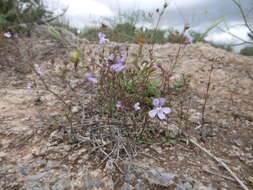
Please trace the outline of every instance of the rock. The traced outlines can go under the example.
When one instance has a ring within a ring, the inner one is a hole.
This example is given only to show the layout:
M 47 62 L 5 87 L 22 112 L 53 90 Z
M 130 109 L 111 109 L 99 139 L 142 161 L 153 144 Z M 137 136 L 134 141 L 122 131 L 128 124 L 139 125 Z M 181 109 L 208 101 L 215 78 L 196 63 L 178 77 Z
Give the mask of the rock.
M 81 107 L 79 106 L 73 106 L 71 110 L 73 114 L 74 113 L 78 113 L 81 109 Z
M 141 181 L 135 185 L 135 189 L 138 190 L 150 190 L 150 188 L 142 181 Z
M 61 163 L 59 161 L 55 161 L 49 160 L 47 163 L 47 168 L 51 169 L 56 168 L 60 168 L 61 167 Z
M 218 189 L 211 186 L 213 185 L 206 186 L 201 183 L 195 183 L 193 187 L 194 190 L 196 189 L 197 190 L 216 190 Z
M 28 184 L 26 186 L 26 190 L 50 190 L 49 187 L 46 187 L 42 186 L 42 184 L 38 182 L 28 182 Z
M 51 174 L 52 173 L 48 171 L 44 171 L 44 172 L 37 173 L 36 175 L 30 176 L 27 178 L 29 181 L 42 181 L 43 182 L 47 180 L 45 179 L 48 179 Z
M 7 154 L 8 153 L 0 152 L 0 162 L 4 160 L 6 158 Z M 0 147 L 1 149 L 1 145 Z
M 124 184 L 122 187 L 122 190 L 132 190 L 133 188 L 133 186 L 129 184 L 125 183 Z
M 63 142 L 64 138 L 64 132 L 62 131 L 57 130 L 53 132 L 52 132 L 50 136 L 49 135 L 49 139 L 50 145 L 48 146 L 54 146 L 58 144 Z
M 5 158 L 8 154 L 3 152 L 0 152 L 0 159 Z
M 37 160 L 33 163 L 33 167 L 39 168 L 44 166 L 48 163 L 47 162 L 46 160 Z
M 123 175 L 123 179 L 127 182 L 133 181 L 135 179 L 135 175 L 131 173 L 127 173 L 124 177 Z
M 202 114 L 201 113 L 196 111 L 197 110 L 191 109 L 189 111 L 191 114 L 189 118 L 189 121 L 196 123 L 197 123 L 201 120 Z
M 192 185 L 188 182 L 187 182 L 183 184 L 177 184 L 176 190 L 193 190 L 193 189 Z
M 16 170 L 18 174 L 19 173 L 20 175 L 27 176 L 33 169 L 33 167 L 31 166 L 17 166 Z
M 71 190 L 72 189 L 70 181 L 68 180 L 62 179 L 64 180 L 60 180 L 53 185 L 52 190 Z
M 159 185 L 165 187 L 167 187 L 173 184 L 174 184 L 174 183 L 173 179 L 178 175 L 167 173 L 161 172 L 157 169 L 151 169 L 149 170 L 144 173 L 144 177 L 148 180 L 151 185 Z

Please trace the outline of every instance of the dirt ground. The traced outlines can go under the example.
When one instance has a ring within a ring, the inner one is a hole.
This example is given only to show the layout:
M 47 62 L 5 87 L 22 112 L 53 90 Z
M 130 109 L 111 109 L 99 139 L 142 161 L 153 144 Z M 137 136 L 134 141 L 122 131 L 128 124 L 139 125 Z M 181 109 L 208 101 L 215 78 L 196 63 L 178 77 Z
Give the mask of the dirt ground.
M 190 111 L 191 120 L 193 124 L 184 130 L 190 134 L 194 134 L 199 143 L 213 154 L 224 161 L 239 178 L 246 184 L 249 189 L 253 189 L 253 59 L 245 57 L 214 48 L 206 44 L 192 44 L 183 49 L 179 64 L 176 72 L 192 74 L 192 79 L 190 84 L 193 94 L 192 107 Z M 14 168 L 34 162 L 40 155 L 36 153 L 48 144 L 50 135 L 46 130 L 54 131 L 53 124 L 48 122 L 52 117 L 59 116 L 57 111 L 60 105 L 52 95 L 40 88 L 27 89 L 27 83 L 36 77 L 24 65 L 24 60 L 20 61 L 18 56 L 11 55 L 16 49 L 10 49 L 8 56 L 14 56 L 6 59 L 1 59 L 0 68 L 0 167 L 6 165 Z M 153 164 L 163 168 L 167 171 L 196 179 L 204 184 L 212 184 L 212 189 L 236 190 L 241 188 L 227 171 L 209 156 L 193 144 L 178 141 L 175 145 L 168 146 L 157 143 L 150 145 L 143 145 L 144 154 L 140 154 L 136 159 L 141 162 L 147 160 Z M 53 57 L 57 60 L 67 55 L 66 50 L 49 40 L 33 39 L 33 43 L 39 52 L 45 52 L 39 57 L 40 64 L 46 64 Z M 72 164 L 70 156 L 80 151 L 82 147 L 70 149 L 68 153 L 61 155 L 48 154 L 41 156 L 41 159 L 51 159 L 61 161 L 61 163 L 68 166 L 72 172 L 86 165 L 83 161 L 86 156 L 82 155 Z M 175 55 L 179 46 L 174 44 L 155 45 L 155 57 L 165 66 L 169 56 Z M 209 98 L 207 103 L 206 114 L 207 125 L 198 129 L 203 99 L 209 76 L 211 65 L 214 66 Z M 31 41 L 31 39 L 19 39 L 16 44 L 22 46 Z M 25 181 L 24 177 L 16 176 L 16 182 Z M 130 45 L 130 51 L 135 51 L 136 45 Z M 98 47 L 93 44 L 84 44 L 88 47 Z M 7 183 L 13 183 L 13 180 L 7 179 Z M 217 174 L 228 177 L 223 178 Z M 64 140 L 63 144 L 68 144 Z M 31 172 L 36 172 L 34 168 Z M 150 189 L 159 189 L 155 187 Z M 7 65 L 12 63 L 13 66 Z

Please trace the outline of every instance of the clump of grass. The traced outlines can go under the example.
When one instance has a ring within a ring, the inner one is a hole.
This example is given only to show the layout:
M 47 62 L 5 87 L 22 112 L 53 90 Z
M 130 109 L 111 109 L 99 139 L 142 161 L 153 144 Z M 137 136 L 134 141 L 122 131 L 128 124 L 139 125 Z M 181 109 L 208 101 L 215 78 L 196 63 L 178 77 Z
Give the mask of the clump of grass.
M 43 24 L 54 20 L 59 17 L 55 16 L 51 10 L 50 12 L 44 4 L 42 0 L 4 0 L 5 1 L 0 1 L 0 31 L 8 31 L 12 33 L 20 33 L 29 34 L 31 30 L 35 25 L 36 24 Z M 63 11 L 61 15 L 62 15 L 66 12 L 64 11 Z
M 201 42 L 202 43 L 207 43 L 216 48 L 219 48 L 229 52 L 232 52 L 233 50 L 231 45 L 229 44 L 224 44 L 211 41 L 209 41 L 205 39 L 208 35 L 208 33 L 203 33 L 192 30 L 189 33 L 192 38 L 192 42 L 195 43 Z
M 249 56 L 253 56 L 253 47 L 251 46 L 252 47 L 248 46 L 250 47 L 245 47 L 240 50 L 240 54 L 242 55 Z
M 155 36 L 162 16 L 167 7 L 167 3 L 165 3 L 162 9 L 156 12 L 158 16 L 156 27 L 150 31 L 148 40 L 141 31 L 136 34 L 135 40 L 138 44 L 138 48 L 132 52 L 127 45 L 110 45 L 110 40 L 106 33 L 108 28 L 104 27 L 97 34 L 96 38 L 98 43 L 94 49 L 83 49 L 77 46 L 74 49 L 74 56 L 71 62 L 64 61 L 61 65 L 53 63 L 45 68 L 38 65 L 29 64 L 31 68 L 37 76 L 39 80 L 38 85 L 42 85 L 45 89 L 56 97 L 62 105 L 62 113 L 67 124 L 64 130 L 68 132 L 70 139 L 75 139 L 74 143 L 89 141 L 103 157 L 102 161 L 99 165 L 110 159 L 115 161 L 136 156 L 137 146 L 140 143 L 153 141 L 157 135 L 162 134 L 164 138 L 158 138 L 162 143 L 166 143 L 170 137 L 168 129 L 160 125 L 163 123 L 169 124 L 172 114 L 179 115 L 178 120 L 184 119 L 184 99 L 180 97 L 180 111 L 174 107 L 173 97 L 186 94 L 189 88 L 190 76 L 182 74 L 176 74 L 174 70 L 177 66 L 182 49 L 187 43 L 180 45 L 176 55 L 171 57 L 167 63 L 161 63 L 154 58 L 154 46 L 156 38 Z M 33 47 L 29 47 L 29 56 L 34 57 Z M 189 29 L 189 26 L 185 26 L 182 35 Z M 145 47 L 146 42 L 151 44 Z
M 187 41 L 187 37 L 185 36 L 184 32 L 180 32 L 177 30 L 169 30 L 168 41 L 168 42 L 173 43 L 183 44 Z

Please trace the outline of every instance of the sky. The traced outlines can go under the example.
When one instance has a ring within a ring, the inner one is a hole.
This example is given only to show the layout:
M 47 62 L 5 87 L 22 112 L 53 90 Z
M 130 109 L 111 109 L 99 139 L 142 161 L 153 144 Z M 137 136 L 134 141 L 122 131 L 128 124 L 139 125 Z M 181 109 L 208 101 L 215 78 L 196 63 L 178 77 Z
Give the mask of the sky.
M 229 26 L 229 31 L 247 40 L 247 29 L 241 25 L 243 22 L 239 9 L 232 3 L 232 0 L 168 0 L 169 6 L 161 24 L 162 28 L 172 28 L 182 29 L 184 24 L 186 23 L 190 24 L 191 28 L 198 31 L 203 32 L 217 20 L 223 18 L 224 23 L 219 26 L 223 27 L 225 22 Z M 119 11 L 124 12 L 128 12 L 139 9 L 151 12 L 154 12 L 156 8 L 161 8 L 165 0 L 45 0 L 47 5 L 54 10 L 59 10 L 64 7 L 68 9 L 65 17 L 70 21 L 70 24 L 76 27 L 81 28 L 92 23 L 91 21 L 97 20 L 101 17 L 111 17 L 116 16 Z M 237 42 L 230 35 L 220 31 L 221 30 L 214 30 L 207 39 L 223 43 Z M 253 8 L 252 0 L 241 0 L 244 7 L 248 13 Z

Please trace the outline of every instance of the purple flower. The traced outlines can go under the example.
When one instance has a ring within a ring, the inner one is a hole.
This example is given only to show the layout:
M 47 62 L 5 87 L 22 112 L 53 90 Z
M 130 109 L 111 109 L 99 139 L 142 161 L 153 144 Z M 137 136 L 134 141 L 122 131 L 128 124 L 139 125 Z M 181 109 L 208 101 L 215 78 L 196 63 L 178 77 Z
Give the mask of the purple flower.
M 127 52 L 128 51 L 124 50 L 120 52 L 121 57 L 126 58 L 127 54 Z
M 107 39 L 105 34 L 101 32 L 98 34 L 99 40 L 100 45 L 101 44 L 105 44 L 109 42 L 109 39 Z
M 119 59 L 115 62 L 118 64 L 122 64 L 126 61 L 127 51 L 124 50 L 120 52 L 120 59 Z
M 12 37 L 12 34 L 9 32 L 5 32 L 3 35 L 5 36 L 3 37 L 10 38 Z
M 116 106 L 118 108 L 122 108 L 123 106 L 122 107 L 122 102 L 121 101 L 117 101 Z
M 98 83 L 98 80 L 94 77 L 92 73 L 87 73 L 86 75 L 85 73 L 85 77 L 91 82 L 94 83 Z
M 20 35 L 19 34 L 15 34 L 14 37 L 16 38 L 20 38 Z
M 111 62 L 113 62 L 115 58 L 116 57 L 112 54 L 106 58 L 106 61 Z
M 157 98 L 153 99 L 153 104 L 155 108 L 153 110 L 149 111 L 149 116 L 152 118 L 156 117 L 157 115 L 159 119 L 164 120 L 166 118 L 166 114 L 170 114 L 171 113 L 171 109 L 168 107 L 163 107 L 166 101 L 166 99 L 164 98 Z
M 27 85 L 27 89 L 32 89 L 33 85 L 33 83 L 32 82 L 28 82 Z
M 136 111 L 140 110 L 141 108 L 140 107 L 140 103 L 138 102 L 134 104 L 133 107 L 135 110 Z
M 44 72 L 42 68 L 37 65 L 35 65 L 35 69 L 38 74 L 40 75 L 44 75 Z
M 118 73 L 123 71 L 126 67 L 126 65 L 124 65 L 121 63 L 117 63 L 112 65 L 111 66 L 110 68 L 116 72 L 118 72 Z

